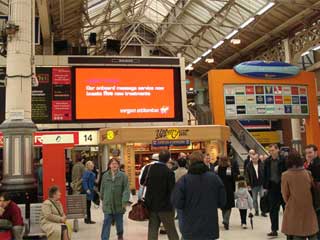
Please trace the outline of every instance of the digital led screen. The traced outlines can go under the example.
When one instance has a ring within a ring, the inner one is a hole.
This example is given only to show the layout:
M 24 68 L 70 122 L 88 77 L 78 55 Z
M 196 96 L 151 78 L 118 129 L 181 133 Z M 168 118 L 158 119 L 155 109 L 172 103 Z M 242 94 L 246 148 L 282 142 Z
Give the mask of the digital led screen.
M 156 121 L 177 120 L 181 120 L 182 116 L 181 105 L 181 91 L 179 70 L 172 68 L 94 68 L 78 67 L 75 71 L 76 120 L 120 120 L 124 121 L 137 120 L 152 120 Z

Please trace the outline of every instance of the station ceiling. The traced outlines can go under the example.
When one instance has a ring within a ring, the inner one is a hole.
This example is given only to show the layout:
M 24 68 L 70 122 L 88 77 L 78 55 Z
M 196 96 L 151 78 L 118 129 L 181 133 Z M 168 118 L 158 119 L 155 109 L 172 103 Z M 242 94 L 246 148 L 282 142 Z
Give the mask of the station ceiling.
M 105 54 L 105 39 L 114 39 L 121 40 L 121 52 L 125 52 L 127 47 L 142 46 L 154 50 L 161 55 L 176 56 L 180 54 L 185 57 L 186 65 L 192 64 L 196 71 L 202 74 L 213 68 L 227 68 L 246 58 L 253 53 L 257 53 L 270 47 L 274 42 L 288 37 L 320 16 L 320 0 L 184 0 L 36 0 L 37 4 L 44 1 L 47 3 L 51 30 L 57 40 L 66 39 L 75 46 L 79 45 L 88 47 L 90 54 Z M 7 15 L 8 9 L 8 0 L 0 0 L 0 12 Z M 97 42 L 96 46 L 91 46 L 88 40 L 90 33 L 97 33 Z M 205 58 L 212 58 L 215 63 L 206 63 Z M 260 41 L 264 35 L 268 35 L 268 41 Z M 240 40 L 241 44 L 233 44 L 230 40 Z M 263 13 L 268 6 L 272 7 Z M 243 50 L 248 48 L 248 52 Z

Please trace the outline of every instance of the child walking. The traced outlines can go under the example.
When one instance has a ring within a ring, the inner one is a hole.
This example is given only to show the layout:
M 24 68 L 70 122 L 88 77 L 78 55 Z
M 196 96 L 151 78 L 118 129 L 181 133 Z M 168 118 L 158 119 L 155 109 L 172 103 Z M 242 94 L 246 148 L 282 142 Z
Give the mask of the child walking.
M 246 224 L 247 216 L 247 210 L 250 209 L 250 212 L 253 207 L 253 200 L 247 188 L 246 182 L 243 180 L 238 183 L 238 190 L 235 192 L 236 206 L 239 209 L 241 218 L 241 227 L 244 229 L 248 228 L 247 227 L 247 222 Z

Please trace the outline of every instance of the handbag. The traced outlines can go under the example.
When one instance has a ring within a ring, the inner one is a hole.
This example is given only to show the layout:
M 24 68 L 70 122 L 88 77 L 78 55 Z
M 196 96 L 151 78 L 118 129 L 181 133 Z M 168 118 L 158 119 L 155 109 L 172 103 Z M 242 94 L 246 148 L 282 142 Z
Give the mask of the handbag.
M 137 203 L 133 205 L 131 210 L 129 213 L 128 218 L 135 221 L 144 221 L 148 219 L 149 219 L 149 213 L 145 204 L 144 200 L 142 199 L 143 198 L 139 199 Z M 147 183 L 147 181 L 149 177 L 150 170 L 152 165 L 149 166 L 147 174 L 143 185 L 145 189 L 145 187 Z
M 268 213 L 270 210 L 270 206 L 268 198 L 268 194 L 267 192 L 261 197 L 260 202 L 260 208 L 262 213 Z
M 95 190 L 93 190 L 93 203 L 98 206 L 100 206 L 100 197 L 97 191 Z

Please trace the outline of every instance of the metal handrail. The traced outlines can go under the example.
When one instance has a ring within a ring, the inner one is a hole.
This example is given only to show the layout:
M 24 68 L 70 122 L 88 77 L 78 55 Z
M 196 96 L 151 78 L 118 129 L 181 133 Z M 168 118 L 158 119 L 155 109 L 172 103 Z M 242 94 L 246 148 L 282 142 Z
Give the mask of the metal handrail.
M 250 149 L 254 149 L 259 155 L 268 155 L 268 153 L 262 145 L 252 136 L 248 130 L 243 127 L 241 123 L 237 120 L 228 120 L 227 123 L 228 125 L 231 129 L 234 134 L 239 140 L 241 144 Z

